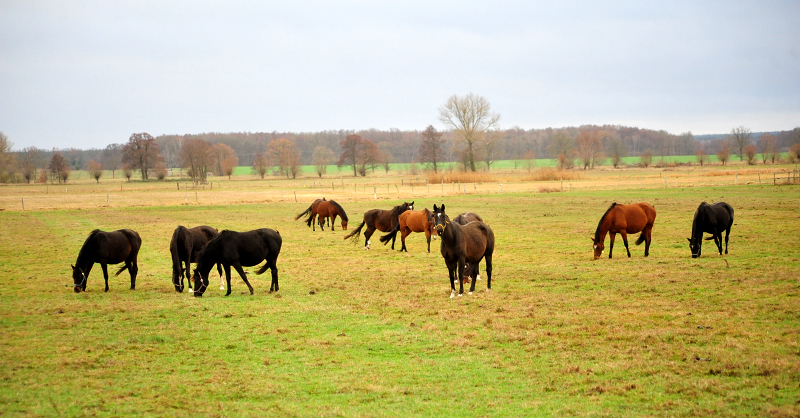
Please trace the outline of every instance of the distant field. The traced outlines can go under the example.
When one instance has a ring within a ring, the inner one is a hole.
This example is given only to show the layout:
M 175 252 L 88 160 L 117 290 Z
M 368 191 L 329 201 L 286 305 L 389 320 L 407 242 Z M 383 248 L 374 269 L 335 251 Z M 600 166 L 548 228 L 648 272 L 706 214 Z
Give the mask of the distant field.
M 392 172 L 365 178 L 339 177 L 261 180 L 244 175 L 197 188 L 174 178 L 166 183 L 77 180 L 71 185 L 13 185 L 0 187 L 0 355 L 0 411 L 10 416 L 141 415 L 178 416 L 790 416 L 800 415 L 800 260 L 798 253 L 800 186 L 772 186 L 772 173 L 794 167 L 743 166 L 664 169 L 589 170 L 574 180 L 527 181 L 523 170 L 489 173 L 483 182 L 408 186 L 414 175 Z M 370 252 L 343 240 L 346 231 L 312 231 L 293 217 L 322 195 L 343 203 L 354 228 L 365 211 L 414 200 L 417 208 L 444 203 L 451 216 L 466 210 L 479 212 L 495 231 L 497 241 L 492 292 L 487 292 L 483 278 L 474 294 L 450 300 L 447 273 L 436 243 L 428 254 L 422 234 L 410 235 L 407 254 L 380 245 L 375 235 Z M 178 224 L 245 230 L 262 227 L 278 229 L 284 241 L 279 263 L 281 291 L 268 295 L 269 279 L 247 268 L 256 295 L 252 297 L 235 273 L 229 298 L 213 285 L 202 300 L 175 292 L 170 282 L 169 239 Z M 135 228 L 143 238 L 137 291 L 129 291 L 127 273 L 110 280 L 110 292 L 103 293 L 100 266 L 92 270 L 86 294 L 73 294 L 69 267 L 91 229 Z M 618 240 L 614 259 L 591 260 L 590 238 L 602 213 L 613 202 L 649 201 L 658 210 L 650 258 L 631 242 L 631 259 Z M 724 200 L 736 210 L 728 256 L 716 255 L 707 241 L 701 259 L 691 259 L 687 241 L 697 204 Z

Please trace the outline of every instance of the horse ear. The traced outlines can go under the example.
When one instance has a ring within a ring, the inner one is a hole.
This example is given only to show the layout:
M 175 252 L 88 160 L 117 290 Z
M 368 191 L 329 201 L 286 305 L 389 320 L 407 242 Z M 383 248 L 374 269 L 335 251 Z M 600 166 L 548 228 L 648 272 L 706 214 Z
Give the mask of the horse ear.
M 73 265 L 71 265 L 72 270 L 74 271 L 75 270 L 75 266 Z
M 687 242 L 688 240 L 691 244 L 691 241 L 692 243 L 691 238 L 687 238 Z
M 445 206 L 443 203 L 440 209 L 443 213 L 445 210 Z
M 595 239 L 594 241 L 594 237 L 590 237 L 590 239 L 594 244 Z
M 434 204 L 433 207 L 433 211 L 436 212 L 438 211 L 438 208 L 436 204 Z

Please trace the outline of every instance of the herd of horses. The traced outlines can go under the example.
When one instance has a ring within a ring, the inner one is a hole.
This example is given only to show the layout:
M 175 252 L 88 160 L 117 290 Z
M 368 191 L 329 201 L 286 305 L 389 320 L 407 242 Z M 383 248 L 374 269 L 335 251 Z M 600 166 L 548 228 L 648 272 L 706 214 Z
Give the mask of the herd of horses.
M 492 229 L 479 215 L 471 212 L 462 213 L 451 220 L 445 211 L 445 204 L 415 212 L 413 201 L 403 203 L 388 210 L 373 209 L 366 212 L 360 225 L 343 238 L 357 242 L 364 228 L 365 251 L 371 248 L 371 237 L 376 230 L 387 233 L 379 238 L 385 246 L 390 240 L 394 249 L 397 232 L 401 234 L 401 251 L 407 251 L 406 237 L 413 232 L 425 233 L 430 253 L 430 239 L 441 239 L 440 251 L 447 267 L 451 288 L 451 298 L 456 295 L 455 282 L 459 283 L 458 297 L 463 295 L 465 283 L 471 283 L 469 293 L 474 292 L 481 261 L 485 262 L 487 290 L 491 290 L 492 261 L 495 239 Z M 272 276 L 270 293 L 279 290 L 277 260 L 282 244 L 282 237 L 278 231 L 266 228 L 243 232 L 224 230 L 220 232 L 208 225 L 189 228 L 178 226 L 174 231 L 170 244 L 173 268 L 172 281 L 176 291 L 181 293 L 185 289 L 184 278 L 193 285 L 190 290 L 196 297 L 201 297 L 209 286 L 209 275 L 215 264 L 221 280 L 224 270 L 228 296 L 231 292 L 231 267 L 233 267 L 248 287 L 251 295 L 254 291 L 243 269 L 265 263 L 256 273 L 261 275 L 269 269 Z M 93 230 L 85 241 L 72 268 L 74 292 L 85 291 L 88 277 L 95 263 L 101 264 L 105 281 L 105 291 L 109 291 L 107 265 L 125 263 L 115 274 L 128 270 L 131 280 L 130 290 L 134 289 L 138 271 L 137 258 L 142 241 L 138 233 L 128 228 L 109 232 Z M 629 258 L 628 234 L 640 233 L 635 245 L 645 244 L 645 258 L 649 255 L 652 229 L 656 216 L 656 209 L 648 203 L 620 204 L 614 202 L 599 220 L 592 242 L 595 261 L 603 254 L 606 234 L 610 236 L 608 257 L 612 258 L 616 233 L 621 236 Z M 720 256 L 723 252 L 722 244 L 724 231 L 725 251 L 727 255 L 730 230 L 733 224 L 733 208 L 723 201 L 710 205 L 703 201 L 695 212 L 689 241 L 692 258 L 700 257 L 704 233 L 712 234 L 706 240 L 714 240 Z M 295 220 L 307 215 L 306 224 L 314 230 L 317 223 L 323 231 L 326 224 L 334 231 L 336 218 L 341 218 L 341 228 L 347 231 L 348 217 L 341 205 L 334 200 L 316 199 L 306 210 L 296 216 Z M 197 263 L 194 272 L 190 276 L 190 263 Z

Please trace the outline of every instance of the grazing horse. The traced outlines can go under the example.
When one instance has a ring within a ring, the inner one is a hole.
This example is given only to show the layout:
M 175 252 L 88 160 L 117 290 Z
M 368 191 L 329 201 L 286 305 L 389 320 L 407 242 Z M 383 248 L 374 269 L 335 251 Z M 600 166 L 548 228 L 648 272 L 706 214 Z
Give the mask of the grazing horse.
M 719 254 L 722 255 L 722 232 L 725 231 L 725 254 L 728 254 L 728 242 L 730 230 L 734 219 L 734 212 L 732 207 L 728 204 L 724 202 L 718 202 L 712 205 L 702 202 L 699 206 L 694 216 L 692 227 L 692 237 L 688 238 L 692 254 L 692 258 L 700 257 L 702 243 L 703 233 L 709 233 L 713 235 L 705 240 L 713 239 L 718 248 Z
M 107 264 L 126 263 L 114 274 L 118 276 L 122 271 L 128 269 L 131 279 L 131 290 L 135 290 L 135 282 L 138 271 L 137 258 L 141 243 L 141 239 L 137 232 L 129 229 L 124 229 L 108 232 L 97 229 L 90 233 L 79 252 L 75 265 L 72 265 L 74 286 L 74 292 L 86 291 L 86 282 L 94 263 L 100 263 L 103 271 L 105 282 L 105 292 L 109 291 Z
M 408 235 L 412 232 L 424 232 L 426 236 L 428 247 L 428 251 L 430 254 L 430 247 L 431 237 L 436 238 L 436 231 L 433 225 L 433 214 L 429 209 L 425 208 L 424 210 L 420 211 L 407 210 L 400 215 L 398 219 L 398 226 L 389 233 L 381 237 L 380 240 L 384 245 L 390 240 L 395 241 L 397 232 L 401 232 L 402 247 L 400 251 L 407 251 L 405 240 Z
M 278 280 L 278 271 L 276 263 L 282 244 L 282 239 L 279 233 L 271 229 L 263 228 L 246 232 L 239 232 L 224 230 L 215 238 L 210 241 L 198 256 L 197 266 L 194 272 L 193 278 L 196 297 L 201 297 L 209 284 L 208 275 L 215 264 L 220 264 L 224 267 L 227 284 L 227 297 L 231 292 L 231 266 L 233 266 L 248 287 L 251 295 L 254 291 L 247 278 L 243 268 L 257 265 L 266 259 L 266 263 L 256 274 L 263 274 L 267 269 L 271 269 L 272 277 L 270 292 L 279 291 Z
M 453 219 L 452 222 L 457 223 L 461 225 L 465 225 L 470 222 L 478 221 L 483 222 L 482 216 L 472 212 L 466 212 L 461 214 L 460 214 Z M 474 265 L 468 265 L 467 268 L 466 276 L 461 279 L 466 283 L 470 283 L 470 278 L 473 280 L 480 280 L 479 267 L 479 263 L 475 263 Z
M 413 210 L 413 202 L 409 203 L 405 202 L 389 210 L 371 209 L 364 214 L 364 221 L 352 232 L 344 237 L 345 240 L 351 238 L 354 243 L 358 241 L 362 229 L 366 224 L 367 228 L 364 234 L 366 240 L 364 249 L 368 250 L 371 246 L 370 238 L 376 230 L 383 232 L 389 232 L 395 229 L 399 224 L 399 216 L 407 210 Z M 392 249 L 394 249 L 395 240 L 392 238 Z
M 310 216 L 306 220 L 307 226 L 312 227 L 312 231 L 315 230 L 315 223 L 314 221 L 318 214 L 318 208 L 321 203 L 327 201 L 323 196 L 323 199 L 317 199 L 303 212 L 297 215 L 294 220 L 296 220 L 303 216 L 308 214 Z
M 175 230 L 172 237 L 170 245 L 170 249 L 173 267 L 172 281 L 177 292 L 182 292 L 184 289 L 184 273 L 187 281 L 191 281 L 190 274 L 191 274 L 190 263 L 197 262 L 197 256 L 206 244 L 211 240 L 218 235 L 218 230 L 209 226 L 199 226 L 191 228 L 187 228 L 183 226 L 178 226 Z M 222 279 L 222 267 L 218 263 L 217 267 L 220 277 L 221 290 L 225 288 Z
M 343 230 L 347 230 L 348 222 L 348 218 L 343 208 L 338 203 L 333 200 L 329 201 L 323 201 L 317 206 L 316 212 L 319 216 L 319 223 L 322 230 L 324 230 L 325 221 L 327 218 L 333 232 L 335 229 L 335 221 L 337 216 L 341 216 L 341 225 Z
M 486 224 L 479 221 L 471 222 L 464 226 L 451 222 L 445 211 L 445 204 L 440 207 L 434 206 L 433 214 L 436 228 L 441 241 L 441 253 L 448 268 L 451 287 L 451 298 L 455 296 L 455 289 L 454 284 L 457 278 L 463 277 L 467 263 L 476 265 L 484 258 L 486 263 L 487 290 L 491 290 L 492 259 L 495 241 L 492 229 Z M 459 289 L 458 296 L 463 295 L 463 281 L 459 279 Z M 470 295 L 475 289 L 475 280 L 471 280 Z
M 651 232 L 656 216 L 656 212 L 653 206 L 645 202 L 627 205 L 614 202 L 600 219 L 594 237 L 592 238 L 595 260 L 601 256 L 604 249 L 605 234 L 610 233 L 610 239 L 609 258 L 611 258 L 616 234 L 621 234 L 628 256 L 631 257 L 628 245 L 627 234 L 641 233 L 637 240 L 636 246 L 645 241 L 645 257 L 649 256 L 649 249 L 651 242 Z

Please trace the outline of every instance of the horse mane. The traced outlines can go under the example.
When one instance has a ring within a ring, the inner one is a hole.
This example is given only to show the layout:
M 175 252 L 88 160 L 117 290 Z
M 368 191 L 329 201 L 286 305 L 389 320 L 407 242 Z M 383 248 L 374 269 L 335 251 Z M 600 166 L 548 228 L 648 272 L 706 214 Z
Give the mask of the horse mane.
M 94 229 L 96 230 L 91 231 L 80 250 L 76 262 L 76 266 L 81 268 L 81 260 L 85 257 L 87 252 L 90 251 L 88 243 L 98 234 L 103 231 L 99 229 Z
M 703 201 L 698 207 L 693 217 L 692 228 L 692 234 L 691 238 L 694 239 L 695 237 L 696 231 L 698 227 L 698 218 L 700 214 L 700 209 L 704 207 L 710 207 L 710 206 L 707 202 Z M 701 239 L 702 237 L 702 232 L 701 234 Z
M 332 200 L 328 202 L 330 204 L 337 208 L 340 212 L 341 213 L 341 217 L 344 221 L 349 222 L 349 219 L 341 205 L 339 205 L 337 201 Z
M 617 204 L 616 202 L 613 202 L 609 207 L 605 213 L 603 214 L 598 223 L 595 234 L 595 242 L 598 242 L 600 239 L 600 235 L 603 222 L 605 218 L 608 214 Z
M 402 203 L 404 204 L 396 206 L 392 209 L 392 216 L 398 216 L 404 212 L 408 207 L 406 203 Z M 405 207 L 405 209 L 402 208 Z

